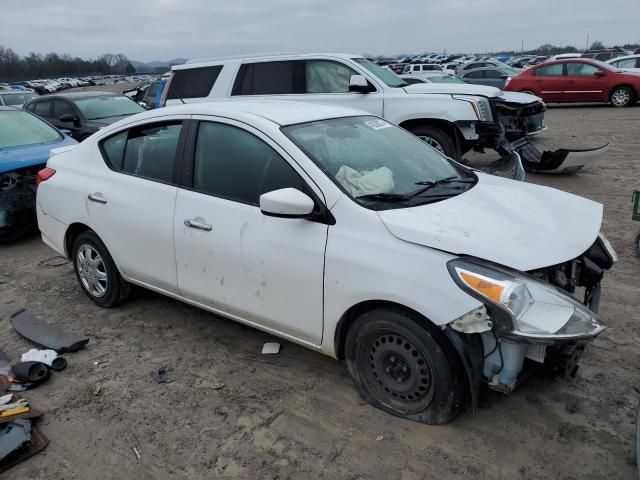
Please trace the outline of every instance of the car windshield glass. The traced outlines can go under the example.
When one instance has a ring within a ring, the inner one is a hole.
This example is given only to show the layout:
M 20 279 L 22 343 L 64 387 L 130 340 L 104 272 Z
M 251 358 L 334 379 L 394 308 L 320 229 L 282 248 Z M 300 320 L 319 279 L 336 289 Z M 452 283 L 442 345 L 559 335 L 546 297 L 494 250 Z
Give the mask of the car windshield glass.
M 476 177 L 467 170 L 444 156 L 425 142 L 404 130 L 376 117 L 368 116 L 359 116 L 324 120 L 283 127 L 283 132 L 315 162 L 327 175 L 351 197 L 366 207 L 375 209 L 407 207 L 443 199 L 461 193 L 472 185 Z
M 15 110 L 0 111 L 0 149 L 26 145 L 41 144 L 49 143 L 61 140 L 61 135 L 53 128 L 43 121 L 31 114 L 24 111 Z
M 394 88 L 407 86 L 406 82 L 389 69 L 385 69 L 374 63 L 364 58 L 354 58 L 353 60 L 365 68 L 371 73 L 383 82 L 388 86 Z
M 429 75 L 428 80 L 434 83 L 465 83 L 464 81 L 450 75 L 443 75 L 441 76 L 430 76 Z
M 0 95 L 5 105 L 10 106 L 17 105 L 21 105 L 26 103 L 33 98 L 37 97 L 38 95 L 34 93 L 26 92 L 24 93 L 20 93 L 4 94 Z
M 120 116 L 136 114 L 145 111 L 142 107 L 132 100 L 125 96 L 100 96 L 73 100 L 87 120 L 92 120 Z

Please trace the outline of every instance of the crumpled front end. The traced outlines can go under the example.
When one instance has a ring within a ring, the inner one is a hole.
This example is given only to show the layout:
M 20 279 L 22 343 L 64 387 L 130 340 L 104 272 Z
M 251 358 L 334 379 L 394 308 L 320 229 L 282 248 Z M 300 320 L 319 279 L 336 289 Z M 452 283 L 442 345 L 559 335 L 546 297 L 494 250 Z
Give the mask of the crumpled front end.
M 565 376 L 574 376 L 578 368 L 578 361 L 586 345 L 600 334 L 606 327 L 597 314 L 603 275 L 617 260 L 615 252 L 605 237 L 601 234 L 591 247 L 578 257 L 560 264 L 520 273 L 476 259 L 461 257 L 450 262 L 449 269 L 456 283 L 465 291 L 483 302 L 483 306 L 450 323 L 452 330 L 465 334 L 479 333 L 483 348 L 482 374 L 490 388 L 505 393 L 513 391 L 536 366 L 544 365 Z
M 37 173 L 42 166 L 36 166 L 0 174 L 0 240 L 14 240 L 29 230 L 34 228 L 36 224 L 35 208 L 36 198 L 36 187 L 35 182 Z

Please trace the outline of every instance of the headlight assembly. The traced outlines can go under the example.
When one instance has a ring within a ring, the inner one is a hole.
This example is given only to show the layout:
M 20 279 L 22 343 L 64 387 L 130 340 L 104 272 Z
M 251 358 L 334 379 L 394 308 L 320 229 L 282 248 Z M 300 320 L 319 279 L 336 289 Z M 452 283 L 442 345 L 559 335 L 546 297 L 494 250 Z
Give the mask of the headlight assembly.
M 483 302 L 494 315 L 500 335 L 513 338 L 524 337 L 537 341 L 572 340 L 593 338 L 603 331 L 606 327 L 596 314 L 570 296 L 550 285 L 520 273 L 467 259 L 459 258 L 448 262 L 449 271 L 456 283 L 468 293 Z
M 454 99 L 465 101 L 470 103 L 476 114 L 479 120 L 489 122 L 493 120 L 490 103 L 488 99 L 483 97 L 474 96 L 468 95 L 453 95 Z

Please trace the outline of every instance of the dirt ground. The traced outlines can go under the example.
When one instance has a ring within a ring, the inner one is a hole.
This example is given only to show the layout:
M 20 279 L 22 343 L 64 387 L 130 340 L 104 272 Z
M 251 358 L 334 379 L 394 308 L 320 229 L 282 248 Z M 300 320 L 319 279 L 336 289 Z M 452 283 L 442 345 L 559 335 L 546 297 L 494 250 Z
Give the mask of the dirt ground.
M 68 368 L 25 396 L 46 413 L 39 423 L 51 442 L 45 451 L 11 470 L 2 479 L 219 479 L 437 479 L 634 479 L 634 411 L 639 399 L 631 387 L 640 384 L 640 259 L 635 256 L 631 245 L 640 225 L 631 221 L 631 190 L 640 187 L 640 107 L 619 110 L 608 107 L 561 107 L 547 111 L 548 128 L 538 140 L 566 145 L 611 143 L 611 149 L 601 163 L 590 170 L 567 176 L 528 175 L 527 181 L 548 185 L 588 197 L 605 205 L 603 229 L 618 252 L 621 261 L 605 277 L 600 314 L 610 326 L 587 350 L 575 381 L 536 377 L 511 396 L 491 395 L 488 406 L 464 414 L 449 425 L 434 427 L 401 420 L 364 404 L 355 391 L 344 364 L 284 341 L 278 356 L 261 356 L 261 346 L 274 337 L 147 291 L 137 290 L 130 302 L 109 311 L 94 306 L 79 289 L 70 264 L 49 266 L 53 253 L 36 236 L 0 248 L 0 347 L 14 359 L 33 346 L 12 330 L 7 318 L 23 306 L 39 317 L 92 338 L 85 349 L 67 356 Z M 156 384 L 151 373 L 168 366 L 171 384 Z M 135 445 L 142 456 L 138 461 L 132 449 Z

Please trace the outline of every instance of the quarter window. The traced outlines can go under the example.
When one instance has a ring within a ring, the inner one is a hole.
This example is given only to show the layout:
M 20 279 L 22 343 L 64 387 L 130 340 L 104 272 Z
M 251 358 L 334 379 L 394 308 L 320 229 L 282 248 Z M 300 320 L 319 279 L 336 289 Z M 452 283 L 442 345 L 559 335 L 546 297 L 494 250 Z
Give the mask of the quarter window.
M 138 126 L 105 139 L 101 144 L 103 155 L 109 167 L 114 170 L 166 183 L 172 183 L 178 142 L 182 128 L 182 121 L 176 121 Z
M 259 205 L 259 198 L 261 194 L 284 188 L 295 188 L 301 191 L 305 191 L 305 183 L 284 158 L 258 137 L 242 129 L 232 126 L 217 123 L 203 122 L 199 126 L 196 144 L 193 188 L 197 191 L 252 205 Z

